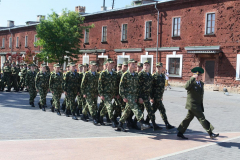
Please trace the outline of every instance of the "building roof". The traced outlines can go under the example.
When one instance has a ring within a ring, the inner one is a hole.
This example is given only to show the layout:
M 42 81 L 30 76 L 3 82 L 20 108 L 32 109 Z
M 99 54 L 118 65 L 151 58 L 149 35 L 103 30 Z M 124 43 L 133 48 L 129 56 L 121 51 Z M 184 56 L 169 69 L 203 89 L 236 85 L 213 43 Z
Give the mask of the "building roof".
M 22 28 L 26 27 L 35 26 L 41 22 L 36 23 L 38 22 L 27 25 L 22 25 L 11 27 L 0 27 L 0 31 L 5 31 L 11 29 L 11 30 L 14 29 Z

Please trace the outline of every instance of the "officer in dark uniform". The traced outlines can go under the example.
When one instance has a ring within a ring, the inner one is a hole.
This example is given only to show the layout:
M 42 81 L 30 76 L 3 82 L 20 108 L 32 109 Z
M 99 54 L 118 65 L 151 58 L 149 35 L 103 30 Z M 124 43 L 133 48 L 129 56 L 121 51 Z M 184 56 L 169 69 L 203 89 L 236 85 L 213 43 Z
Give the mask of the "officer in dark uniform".
M 186 109 L 188 109 L 188 113 L 186 117 L 179 126 L 178 129 L 179 132 L 178 132 L 177 136 L 180 138 L 184 139 L 188 139 L 183 135 L 193 118 L 196 117 L 200 123 L 207 132 L 209 135 L 211 139 L 213 139 L 219 136 L 219 134 L 215 134 L 212 132 L 214 128 L 210 123 L 210 122 L 206 120 L 204 114 L 203 115 L 204 109 L 203 104 L 204 84 L 201 80 L 201 74 L 205 72 L 204 71 L 201 67 L 196 67 L 192 69 L 193 75 L 187 83 L 186 82 L 185 88 L 187 91 L 187 96 Z

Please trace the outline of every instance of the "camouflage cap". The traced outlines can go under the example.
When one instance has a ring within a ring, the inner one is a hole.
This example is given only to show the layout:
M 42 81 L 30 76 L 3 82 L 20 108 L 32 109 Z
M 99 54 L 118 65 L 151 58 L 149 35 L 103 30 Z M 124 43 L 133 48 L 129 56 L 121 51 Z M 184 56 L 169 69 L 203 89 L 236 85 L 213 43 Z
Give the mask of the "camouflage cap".
M 143 67 L 143 63 L 138 63 L 137 66 L 139 67 Z
M 122 64 L 120 63 L 116 66 L 121 67 L 122 67 Z
M 89 66 L 88 63 L 85 63 L 82 65 L 88 67 Z
M 107 63 L 114 63 L 114 62 L 110 57 L 108 60 L 107 58 Z
M 131 59 L 127 62 L 130 63 L 136 63 L 138 61 L 133 60 L 135 59 Z
M 70 64 L 68 64 L 67 67 L 70 67 Z
M 78 64 L 78 66 L 79 68 L 83 66 L 82 64 Z
M 70 66 L 75 66 L 77 65 L 73 62 L 69 63 Z
M 61 67 L 60 64 L 54 64 L 54 67 Z
M 128 65 L 128 63 L 129 62 L 125 61 L 124 60 L 123 65 Z
M 147 60 L 146 61 L 145 60 L 143 64 L 147 63 L 150 64 L 150 62 L 151 61 Z
M 98 64 L 94 61 L 91 61 L 90 64 L 92 65 L 96 65 Z
M 42 63 L 44 64 L 41 64 L 41 67 L 46 67 L 46 64 Z
M 160 62 L 157 62 L 156 67 L 162 67 L 164 65 Z

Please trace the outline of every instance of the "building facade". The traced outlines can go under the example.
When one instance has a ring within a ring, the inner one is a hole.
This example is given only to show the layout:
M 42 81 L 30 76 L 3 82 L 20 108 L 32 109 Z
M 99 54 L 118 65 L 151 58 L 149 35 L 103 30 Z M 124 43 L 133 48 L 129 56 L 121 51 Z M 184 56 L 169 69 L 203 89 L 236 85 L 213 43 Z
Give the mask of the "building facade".
M 192 76 L 191 68 L 198 66 L 203 67 L 205 70 L 203 77 L 206 87 L 217 90 L 221 90 L 225 87 L 234 92 L 240 92 L 240 47 L 239 43 L 240 37 L 239 27 L 240 27 L 239 11 L 240 1 L 230 0 L 170 0 L 156 3 L 151 3 L 120 9 L 105 11 L 89 14 L 82 14 L 85 18 L 85 25 L 95 24 L 94 28 L 84 31 L 84 37 L 81 44 L 82 48 L 80 51 L 82 54 L 79 58 L 79 63 L 88 63 L 93 60 L 97 61 L 101 68 L 103 63 L 106 58 L 111 58 L 118 64 L 133 58 L 141 63 L 149 59 L 151 63 L 151 72 L 155 72 L 155 66 L 156 62 L 162 62 L 165 69 L 169 72 L 170 84 L 183 85 Z M 13 37 L 13 44 L 16 43 L 17 35 L 21 44 L 19 48 L 12 46 L 12 51 L 22 53 L 26 52 L 25 43 L 26 35 L 28 35 L 28 45 L 30 49 L 39 52 L 40 48 L 33 46 L 36 24 L 32 24 L 34 25 L 11 30 Z M 4 55 L 10 51 L 9 44 L 9 39 L 11 35 L 7 29 L 0 29 L 0 45 L 5 37 L 4 47 L 0 49 L 1 58 L 1 62 L 4 61 Z

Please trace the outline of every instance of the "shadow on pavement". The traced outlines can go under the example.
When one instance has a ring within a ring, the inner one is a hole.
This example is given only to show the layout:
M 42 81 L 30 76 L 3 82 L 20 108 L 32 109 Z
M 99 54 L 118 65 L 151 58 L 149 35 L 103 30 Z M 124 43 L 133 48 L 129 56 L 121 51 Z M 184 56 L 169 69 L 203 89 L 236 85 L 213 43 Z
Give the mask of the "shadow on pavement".
M 240 143 L 230 142 L 222 142 L 217 144 L 219 145 L 219 146 L 227 148 L 235 147 L 239 147 L 237 148 L 240 149 Z

